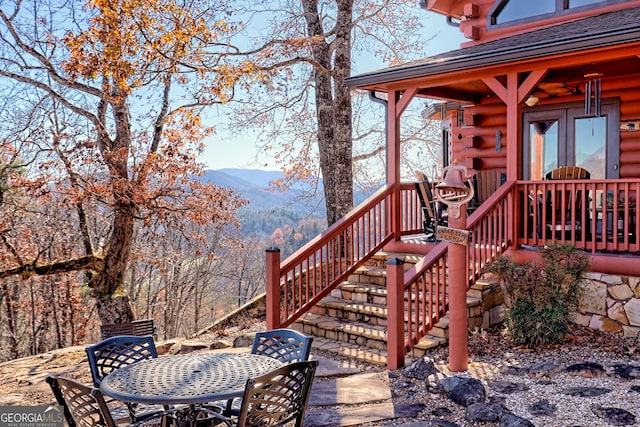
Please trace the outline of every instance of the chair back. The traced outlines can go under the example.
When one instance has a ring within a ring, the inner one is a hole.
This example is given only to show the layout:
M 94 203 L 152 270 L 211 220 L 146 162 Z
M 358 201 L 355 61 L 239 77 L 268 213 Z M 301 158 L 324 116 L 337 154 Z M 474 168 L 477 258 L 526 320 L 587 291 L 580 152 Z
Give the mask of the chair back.
M 583 168 L 578 166 L 561 166 L 549 172 L 545 175 L 545 180 L 565 180 L 586 179 L 590 179 L 590 172 Z
M 430 220 L 435 220 L 436 216 L 434 206 L 434 199 L 429 181 L 425 174 L 421 171 L 416 171 L 415 173 L 417 181 L 416 184 L 417 193 L 426 216 L 428 216 Z
M 485 169 L 477 172 L 473 177 L 474 193 L 474 201 L 476 206 L 479 206 L 487 200 L 491 195 L 497 191 L 500 186 L 506 181 L 506 175 L 498 169 Z
M 263 331 L 256 333 L 250 353 L 268 356 L 278 360 L 284 363 L 290 363 L 309 360 L 313 338 L 291 329 L 276 329 L 268 331 Z
M 308 402 L 309 394 L 317 366 L 319 362 L 314 360 L 292 363 L 284 366 L 262 376 L 247 381 L 238 418 L 238 426 L 248 427 L 255 426 L 281 426 L 295 420 L 295 427 L 302 427 Z
M 152 336 L 143 336 L 145 337 L 123 335 L 108 338 L 86 348 L 86 352 L 95 388 L 99 387 L 102 380 L 109 373 L 121 367 L 129 365 L 145 359 L 158 357 L 157 350 Z
M 50 386 L 58 403 L 63 406 L 65 417 L 70 427 L 94 427 L 98 426 L 109 427 L 115 427 L 116 424 L 111 415 L 104 399 L 99 390 L 79 383 L 73 380 L 56 376 L 50 376 L 45 379 Z
M 547 213 L 547 227 L 556 231 L 556 238 L 570 239 L 570 231 L 574 226 L 576 231 L 576 236 L 580 237 L 583 229 L 590 231 L 590 220 L 588 212 L 586 216 L 587 223 L 583 225 L 581 219 L 582 215 L 583 199 L 583 195 L 581 190 L 572 191 L 568 188 L 563 191 L 558 190 L 547 192 L 547 205 L 546 209 Z M 545 176 L 545 180 L 577 180 L 590 178 L 590 172 L 583 168 L 578 166 L 561 166 L 549 172 Z M 564 223 L 560 220 L 564 214 L 566 219 Z M 573 225 L 570 221 L 573 216 L 575 219 Z M 588 192 L 584 196 L 588 200 Z M 565 231 L 564 235 L 560 232 Z

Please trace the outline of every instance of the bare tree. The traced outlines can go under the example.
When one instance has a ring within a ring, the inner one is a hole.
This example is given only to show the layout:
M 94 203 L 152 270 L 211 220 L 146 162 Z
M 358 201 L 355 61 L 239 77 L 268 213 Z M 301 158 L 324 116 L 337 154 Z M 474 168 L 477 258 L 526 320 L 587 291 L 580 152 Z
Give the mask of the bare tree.
M 358 64 L 376 62 L 383 64 L 396 63 L 421 54 L 422 41 L 417 30 L 422 24 L 416 2 L 403 0 L 387 0 L 367 1 L 341 0 L 322 2 L 315 0 L 275 0 L 270 2 L 252 3 L 244 14 L 249 17 L 247 42 L 256 48 L 241 53 L 251 55 L 261 75 L 258 85 L 251 86 L 251 91 L 243 98 L 242 113 L 237 115 L 233 125 L 254 126 L 260 130 L 263 150 L 270 153 L 292 180 L 312 180 L 319 176 L 323 179 L 326 209 L 329 224 L 333 223 L 353 208 L 354 161 L 381 159 L 376 165 L 379 183 L 383 182 L 385 141 L 384 134 L 384 111 L 377 112 L 373 120 L 360 121 L 354 136 L 353 95 L 344 82 Z M 423 141 L 432 142 L 431 135 L 424 135 Z M 366 115 L 358 113 L 361 120 Z
M 89 272 L 88 283 L 95 298 L 100 319 L 104 322 L 132 321 L 133 316 L 128 297 L 122 291 L 128 264 L 131 258 L 136 224 L 145 227 L 157 223 L 169 228 L 183 226 L 185 218 L 197 226 L 216 224 L 221 227 L 234 221 L 233 211 L 242 204 L 229 190 L 203 184 L 192 178 L 202 173 L 202 165 L 195 160 L 205 138 L 212 135 L 213 129 L 202 126 L 201 113 L 205 107 L 225 102 L 232 97 L 234 84 L 244 69 L 218 65 L 228 47 L 225 35 L 235 30 L 227 20 L 227 4 L 214 1 L 191 2 L 175 0 L 87 2 L 78 0 L 43 2 L 16 2 L 4 2 L 0 11 L 0 77 L 21 89 L 19 96 L 10 100 L 25 113 L 21 129 L 11 129 L 14 133 L 2 160 L 3 165 L 18 163 L 34 175 L 26 177 L 10 176 L 8 183 L 44 205 L 49 194 L 58 193 L 59 208 L 74 211 L 77 240 L 64 258 L 49 258 L 57 255 L 40 247 L 26 228 L 16 229 L 6 220 L 2 228 L 0 277 L 58 274 L 62 272 L 84 270 Z M 204 235 L 186 235 L 204 251 L 208 250 Z

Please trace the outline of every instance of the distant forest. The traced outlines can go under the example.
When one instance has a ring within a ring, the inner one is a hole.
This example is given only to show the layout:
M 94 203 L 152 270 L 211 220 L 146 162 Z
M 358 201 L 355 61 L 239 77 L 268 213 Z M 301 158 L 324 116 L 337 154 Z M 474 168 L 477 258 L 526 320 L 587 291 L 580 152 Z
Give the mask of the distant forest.
M 302 213 L 289 210 L 255 211 L 245 210 L 239 215 L 239 219 L 242 225 L 241 234 L 245 236 L 249 236 L 254 235 L 263 238 L 274 246 L 280 249 L 282 257 L 289 256 L 311 239 L 322 232 L 326 227 L 326 218 L 311 217 Z

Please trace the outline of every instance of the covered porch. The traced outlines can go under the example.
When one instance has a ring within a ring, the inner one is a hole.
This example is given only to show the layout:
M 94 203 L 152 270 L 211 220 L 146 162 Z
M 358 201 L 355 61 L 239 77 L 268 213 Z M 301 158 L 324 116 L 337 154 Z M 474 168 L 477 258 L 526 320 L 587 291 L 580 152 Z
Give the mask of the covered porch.
M 443 167 L 455 162 L 466 167 L 470 175 L 485 170 L 497 170 L 505 175 L 504 183 L 467 217 L 462 227 L 470 237 L 462 267 L 465 285 L 471 286 L 495 258 L 508 252 L 518 261 L 536 257 L 535 247 L 563 241 L 591 254 L 590 270 L 608 274 L 640 276 L 640 253 L 636 198 L 640 191 L 640 43 L 640 7 L 567 23 L 473 46 L 402 65 L 349 78 L 349 85 L 387 99 L 387 185 L 281 264 L 277 250 L 267 252 L 267 322 L 269 328 L 287 326 L 299 318 L 380 250 L 409 252 L 423 255 L 422 260 L 406 272 L 398 265 L 388 265 L 386 277 L 388 321 L 387 342 L 389 368 L 400 366 L 404 355 L 449 311 L 449 270 L 451 262 L 447 242 L 416 238 L 422 231 L 422 209 L 414 183 L 403 178 L 400 155 L 403 112 L 414 99 L 425 98 L 442 101 L 430 116 L 443 122 Z M 589 172 L 581 177 L 551 177 L 552 170 L 564 166 L 582 167 Z
M 469 174 L 487 170 L 501 171 L 506 177 L 506 184 L 514 185 L 513 199 L 509 201 L 506 213 L 513 235 L 510 248 L 544 245 L 552 241 L 567 242 L 592 253 L 635 253 L 639 251 L 636 199 L 640 174 L 640 42 L 637 38 L 639 9 L 635 8 L 596 16 L 476 45 L 406 64 L 350 78 L 350 86 L 386 97 L 388 129 L 387 185 L 399 193 L 402 184 L 401 153 L 402 114 L 413 99 L 424 98 L 442 101 L 430 105 L 430 118 L 442 120 L 443 128 L 443 166 L 456 162 L 467 167 Z M 586 171 L 585 177 L 550 176 L 552 171 L 562 166 L 581 167 Z M 401 216 L 399 203 L 394 203 L 397 218 Z

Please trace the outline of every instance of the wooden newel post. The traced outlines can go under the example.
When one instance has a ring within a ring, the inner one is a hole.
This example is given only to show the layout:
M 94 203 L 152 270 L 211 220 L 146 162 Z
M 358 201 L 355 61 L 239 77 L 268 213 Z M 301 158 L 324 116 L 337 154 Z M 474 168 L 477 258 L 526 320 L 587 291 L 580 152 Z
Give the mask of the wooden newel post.
M 386 266 L 387 278 L 387 364 L 387 368 L 391 370 L 397 369 L 403 366 L 405 353 L 404 332 L 404 261 L 397 258 L 393 258 L 388 261 Z
M 448 227 L 438 227 L 437 234 L 442 240 L 449 242 L 448 249 L 448 290 L 449 312 L 449 369 L 454 372 L 466 371 L 468 367 L 468 320 L 466 298 L 469 269 L 467 251 L 469 233 L 466 229 L 466 222 L 467 218 L 466 205 L 473 197 L 474 193 L 473 186 L 468 176 L 466 167 L 454 163 L 443 169 L 444 176 L 443 181 L 435 186 L 435 198 L 448 206 Z
M 266 325 L 268 330 L 280 328 L 280 256 L 280 249 L 273 247 L 271 247 L 266 250 Z
M 465 277 L 468 271 L 467 260 L 467 246 L 465 245 L 450 242 L 448 248 L 449 311 L 449 369 L 454 372 L 466 371 L 468 368 L 468 321 L 466 297 L 467 289 L 467 284 Z M 449 218 L 449 226 L 458 229 L 463 229 L 466 224 L 466 207 L 462 206 L 460 212 L 460 218 Z

